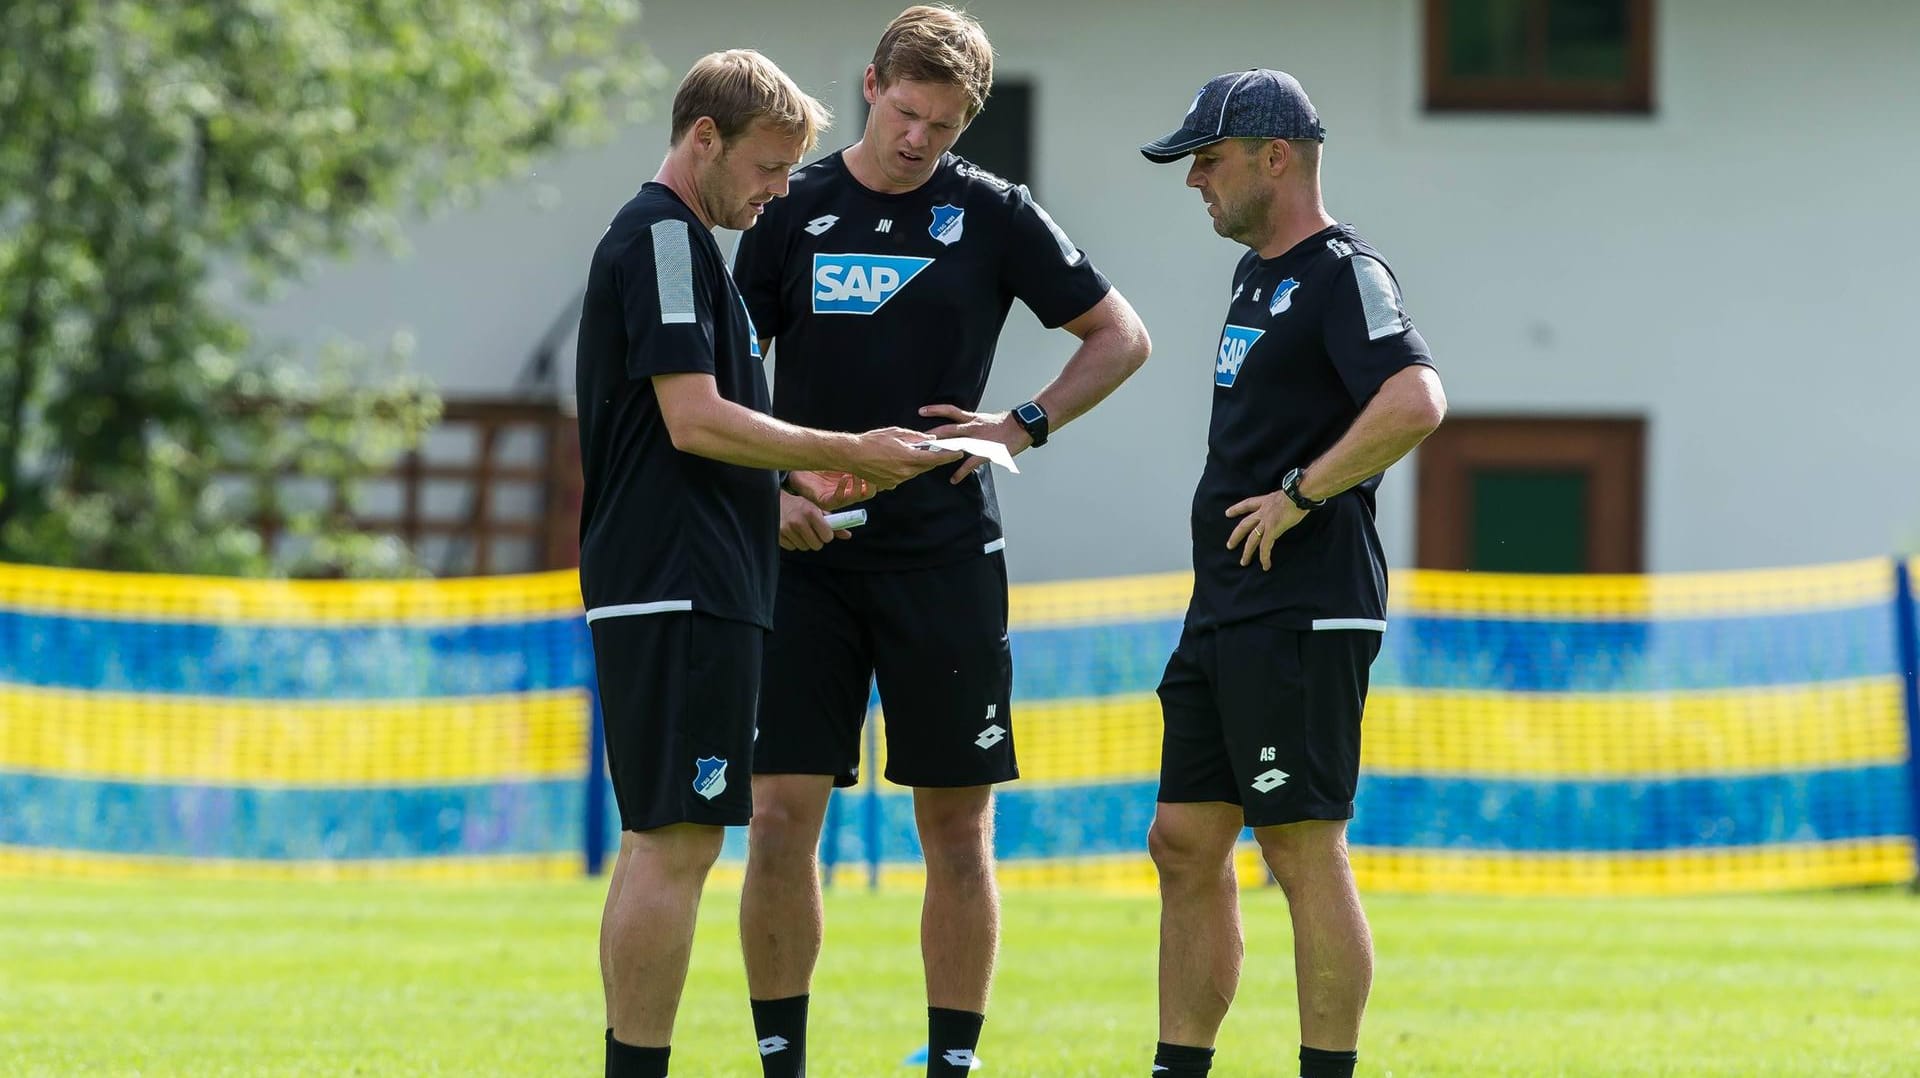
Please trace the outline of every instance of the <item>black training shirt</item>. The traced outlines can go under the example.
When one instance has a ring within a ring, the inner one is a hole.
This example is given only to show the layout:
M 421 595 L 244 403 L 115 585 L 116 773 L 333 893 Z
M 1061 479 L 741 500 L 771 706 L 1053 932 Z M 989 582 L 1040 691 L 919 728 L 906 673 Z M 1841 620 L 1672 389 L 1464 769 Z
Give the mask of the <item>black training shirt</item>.
M 1374 521 L 1377 475 L 1340 494 L 1274 542 L 1271 571 L 1262 571 L 1257 554 L 1245 568 L 1225 543 L 1238 521 L 1224 515 L 1232 504 L 1277 490 L 1289 469 L 1307 466 L 1339 439 L 1384 382 L 1411 364 L 1432 365 L 1431 353 L 1405 313 L 1396 281 L 1381 257 L 1346 225 L 1333 225 L 1270 260 L 1248 251 L 1236 268 L 1228 314 L 1214 359 L 1214 391 L 1206 464 L 1192 503 L 1195 585 L 1186 621 L 1196 628 L 1269 615 L 1290 628 L 1385 628 L 1386 568 Z
M 579 329 L 576 384 L 584 480 L 581 516 L 581 582 L 589 619 L 690 609 L 771 629 L 778 529 L 777 479 L 774 471 L 736 466 L 679 451 L 672 443 L 650 380 L 653 375 L 694 371 L 714 375 L 720 397 L 751 409 L 768 411 L 769 397 L 754 327 L 710 232 L 668 187 L 649 182 L 618 212 L 592 258 Z
M 878 194 L 856 181 L 843 164 L 842 150 L 793 173 L 789 195 L 770 204 L 759 225 L 742 236 L 734 272 L 761 335 L 777 339 L 773 414 L 802 426 L 854 432 L 890 425 L 926 430 L 948 421 L 920 417 L 918 409 L 932 403 L 979 409 L 998 339 L 1014 298 L 1022 301 L 1051 329 L 1082 315 L 1104 297 L 1110 285 L 1026 191 L 948 153 L 925 184 L 905 194 Z M 818 552 L 788 551 L 784 556 L 841 568 L 902 569 L 948 564 L 1001 546 L 1002 533 L 988 466 L 956 486 L 949 482 L 955 466 L 936 468 L 868 502 L 869 523 Z

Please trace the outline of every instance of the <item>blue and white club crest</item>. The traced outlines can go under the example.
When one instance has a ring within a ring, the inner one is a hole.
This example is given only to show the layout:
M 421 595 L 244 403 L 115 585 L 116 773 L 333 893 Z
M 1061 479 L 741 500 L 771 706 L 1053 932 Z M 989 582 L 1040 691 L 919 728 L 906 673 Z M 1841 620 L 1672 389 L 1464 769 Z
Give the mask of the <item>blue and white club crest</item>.
M 700 757 L 695 760 L 696 773 L 692 785 L 695 793 L 707 800 L 712 800 L 727 789 L 726 772 L 728 762 L 725 758 L 711 757 Z
M 929 227 L 929 233 L 932 238 L 944 245 L 951 245 L 961 239 L 964 229 L 964 209 L 948 204 L 942 204 L 932 207 L 932 222 Z
M 1291 277 L 1276 284 L 1273 290 L 1273 296 L 1269 309 L 1270 316 L 1276 316 L 1290 308 L 1293 293 L 1299 286 L 1299 282 Z

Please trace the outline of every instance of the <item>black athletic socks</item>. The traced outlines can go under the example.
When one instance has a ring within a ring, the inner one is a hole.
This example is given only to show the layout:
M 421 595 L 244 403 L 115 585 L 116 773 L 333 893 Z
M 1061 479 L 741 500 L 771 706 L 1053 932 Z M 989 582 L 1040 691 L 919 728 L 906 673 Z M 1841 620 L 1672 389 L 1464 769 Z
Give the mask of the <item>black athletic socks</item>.
M 985 1016 L 977 1013 L 929 1006 L 928 1078 L 962 1078 L 969 1075 Z
M 606 1039 L 606 1078 L 667 1078 L 670 1047 L 640 1047 L 626 1044 L 613 1038 L 609 1029 Z
M 1209 1072 L 1215 1049 L 1158 1042 L 1156 1049 L 1152 1073 L 1155 1078 L 1204 1078 Z
M 1352 1078 L 1357 1060 L 1357 1051 L 1328 1051 L 1302 1046 L 1300 1050 L 1300 1078 Z
M 806 1033 L 809 995 L 804 994 L 772 1000 L 750 1000 L 757 1043 L 764 1078 L 805 1078 L 806 1064 Z

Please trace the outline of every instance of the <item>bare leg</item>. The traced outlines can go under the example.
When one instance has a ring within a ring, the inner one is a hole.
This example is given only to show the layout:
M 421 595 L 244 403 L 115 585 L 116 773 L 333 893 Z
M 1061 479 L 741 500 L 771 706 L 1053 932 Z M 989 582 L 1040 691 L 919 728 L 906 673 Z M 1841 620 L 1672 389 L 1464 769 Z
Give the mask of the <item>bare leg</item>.
M 1162 904 L 1159 963 L 1160 1041 L 1194 1047 L 1212 1047 L 1237 989 L 1244 952 L 1232 851 L 1244 823 L 1240 806 L 1219 802 L 1182 803 L 1159 803 L 1149 835 L 1149 849 L 1159 873 Z
M 1345 821 L 1310 821 L 1256 829 L 1267 865 L 1287 895 L 1293 929 L 1302 1045 L 1330 1051 L 1354 1051 L 1372 978 L 1373 953 L 1369 927 L 1359 899 L 1348 856 Z
M 740 910 L 740 933 L 751 999 L 780 999 L 809 993 L 811 978 L 822 946 L 824 923 L 817 849 L 833 783 L 831 775 L 754 775 L 753 780 L 754 815 L 750 825 L 748 856 Z
M 698 906 L 707 873 L 720 853 L 725 830 L 717 826 L 677 824 L 645 832 L 623 832 L 619 889 L 611 894 L 604 930 L 608 943 L 614 1038 L 625 1044 L 642 1047 L 668 1046 L 687 973 Z
M 603 984 L 603 998 L 605 1006 L 605 1024 L 610 1029 L 613 1024 L 613 984 L 612 933 L 611 929 L 628 862 L 628 833 L 622 831 L 620 848 L 611 871 L 607 897 L 603 906 L 603 917 L 599 938 L 600 967 Z
M 914 792 L 916 822 L 928 870 L 921 933 L 929 1006 L 984 1014 L 996 956 L 999 931 L 999 899 L 994 872 L 990 786 L 954 788 L 917 788 Z

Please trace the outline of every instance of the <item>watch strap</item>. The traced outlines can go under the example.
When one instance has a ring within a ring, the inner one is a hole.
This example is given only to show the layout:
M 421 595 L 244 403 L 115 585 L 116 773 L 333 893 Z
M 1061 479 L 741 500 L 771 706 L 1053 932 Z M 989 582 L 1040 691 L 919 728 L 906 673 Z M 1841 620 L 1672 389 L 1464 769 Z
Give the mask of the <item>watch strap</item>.
M 1032 446 L 1037 448 L 1047 442 L 1049 434 L 1049 419 L 1043 407 L 1035 401 L 1030 400 L 1014 408 L 1012 414 L 1030 437 Z
M 1281 491 L 1302 511 L 1311 511 L 1322 508 L 1326 505 L 1326 501 L 1308 498 L 1300 492 L 1299 486 L 1302 476 L 1302 469 L 1296 466 L 1284 476 L 1281 485 Z

